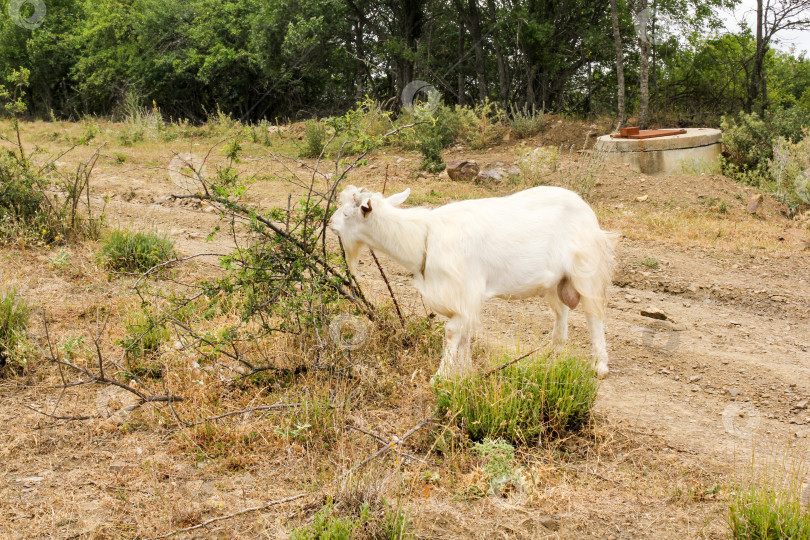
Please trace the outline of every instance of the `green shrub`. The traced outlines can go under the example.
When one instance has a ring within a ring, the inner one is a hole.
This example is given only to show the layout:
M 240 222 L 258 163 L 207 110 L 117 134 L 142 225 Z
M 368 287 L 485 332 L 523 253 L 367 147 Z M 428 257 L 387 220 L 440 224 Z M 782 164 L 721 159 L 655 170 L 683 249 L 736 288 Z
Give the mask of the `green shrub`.
M 763 119 L 755 113 L 747 114 L 743 113 L 733 118 L 723 117 L 721 125 L 723 132 L 723 169 L 725 174 L 741 182 L 759 187 L 767 187 L 774 179 L 771 160 L 776 157 L 774 151 L 780 139 L 784 139 L 789 146 L 798 144 L 803 140 L 810 126 L 810 109 L 799 106 L 788 108 L 778 108 L 767 112 Z
M 528 138 L 538 134 L 543 129 L 544 123 L 544 116 L 542 111 L 537 111 L 533 104 L 531 110 L 530 111 L 526 105 L 521 109 L 514 107 L 510 107 L 510 117 L 509 122 L 515 135 L 519 139 Z
M 321 155 L 327 142 L 327 135 L 326 126 L 322 123 L 314 120 L 310 120 L 305 123 L 304 134 L 304 145 L 299 151 L 299 157 L 304 158 L 316 158 Z
M 111 270 L 129 272 L 142 272 L 175 257 L 173 243 L 166 236 L 148 232 L 133 232 L 122 230 L 114 230 L 103 246 L 101 256 L 105 266 Z
M 755 486 L 751 486 L 736 493 L 730 506 L 728 520 L 733 540 L 810 540 L 810 510 L 802 508 L 798 490 L 779 491 Z
M 504 368 L 487 377 L 476 375 L 455 379 L 439 380 L 434 383 L 434 390 L 437 395 L 439 412 L 461 425 L 471 439 L 500 438 L 515 444 L 527 444 L 550 435 L 557 436 L 578 428 L 588 419 L 597 394 L 598 385 L 591 362 L 568 353 L 558 356 L 545 355 Z
M 0 375 L 5 372 L 18 373 L 23 370 L 27 362 L 26 356 L 29 351 L 28 345 L 27 330 L 29 311 L 27 305 L 17 294 L 15 288 L 0 293 Z

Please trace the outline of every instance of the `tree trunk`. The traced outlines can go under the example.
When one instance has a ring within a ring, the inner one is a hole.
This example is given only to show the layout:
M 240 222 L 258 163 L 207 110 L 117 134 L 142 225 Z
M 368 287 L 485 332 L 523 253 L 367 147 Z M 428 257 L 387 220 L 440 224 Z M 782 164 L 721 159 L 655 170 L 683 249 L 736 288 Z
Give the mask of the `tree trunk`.
M 506 110 L 508 106 L 508 99 L 509 95 L 508 80 L 505 62 L 500 37 L 496 35 L 493 40 L 496 56 L 498 72 L 499 86 L 499 98 L 503 109 Z M 497 13 L 495 7 L 494 0 L 488 0 L 489 14 L 493 25 L 497 19 Z
M 762 0 L 757 0 L 756 27 L 756 49 L 749 91 L 749 100 L 748 112 L 751 112 L 755 107 L 760 114 L 764 113 L 765 105 L 765 81 L 763 72 L 764 66 L 764 58 L 766 51 L 766 45 L 763 38 L 763 4 Z
M 640 91 L 639 114 L 639 125 L 641 129 L 646 129 L 649 124 L 649 60 L 650 50 L 649 41 L 646 37 L 646 32 L 641 34 L 640 45 Z M 640 0 L 639 5 L 640 12 L 646 10 L 647 6 L 647 0 Z
M 616 62 L 618 95 L 618 128 L 623 127 L 626 121 L 625 102 L 625 88 L 624 75 L 623 52 L 622 42 L 619 27 L 618 11 L 617 7 L 616 0 L 610 0 L 611 11 L 614 41 L 616 48 Z
M 458 104 L 463 106 L 465 103 L 465 91 L 463 67 L 464 63 L 463 61 L 465 52 L 464 49 L 464 25 L 459 23 L 458 30 L 458 61 L 457 65 L 458 73 L 457 79 L 458 91 Z
M 455 5 L 468 30 L 473 41 L 473 46 L 475 58 L 475 67 L 478 83 L 480 101 L 484 101 L 488 95 L 488 86 L 486 74 L 486 65 L 480 21 L 480 15 L 477 3 L 477 0 L 470 0 L 465 4 L 460 0 L 456 0 Z

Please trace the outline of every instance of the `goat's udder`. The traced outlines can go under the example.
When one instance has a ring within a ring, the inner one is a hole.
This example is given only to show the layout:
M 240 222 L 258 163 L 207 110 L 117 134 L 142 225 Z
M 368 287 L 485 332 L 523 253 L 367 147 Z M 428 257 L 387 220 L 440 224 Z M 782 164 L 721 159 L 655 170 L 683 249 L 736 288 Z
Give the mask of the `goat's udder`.
M 569 281 L 567 277 L 565 277 L 558 283 L 557 290 L 558 296 L 563 303 L 571 309 L 574 309 L 578 304 L 580 300 L 580 295 L 574 288 Z

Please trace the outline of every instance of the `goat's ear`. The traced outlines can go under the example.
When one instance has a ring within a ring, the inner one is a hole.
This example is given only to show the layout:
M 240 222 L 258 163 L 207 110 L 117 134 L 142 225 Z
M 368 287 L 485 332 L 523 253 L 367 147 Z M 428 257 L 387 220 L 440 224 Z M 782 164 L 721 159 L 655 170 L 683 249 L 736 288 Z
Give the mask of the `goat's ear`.
M 404 202 L 408 198 L 410 194 L 410 189 L 408 188 L 400 193 L 391 196 L 387 198 L 387 202 L 393 206 L 398 206 Z
M 364 217 L 366 217 L 372 210 L 371 201 L 370 199 L 366 199 L 361 205 L 360 208 Z

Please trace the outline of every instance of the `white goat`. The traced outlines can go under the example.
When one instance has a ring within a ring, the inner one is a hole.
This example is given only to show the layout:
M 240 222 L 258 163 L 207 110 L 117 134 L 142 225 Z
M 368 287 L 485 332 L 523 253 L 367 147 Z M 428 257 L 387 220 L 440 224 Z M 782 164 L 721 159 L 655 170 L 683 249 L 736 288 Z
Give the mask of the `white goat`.
M 558 187 L 536 187 L 504 197 L 462 201 L 435 208 L 398 208 L 409 196 L 410 190 L 385 198 L 379 193 L 349 185 L 340 195 L 340 206 L 330 219 L 329 226 L 341 238 L 350 270 L 355 273 L 360 249 L 365 245 L 390 255 L 414 276 L 414 283 L 429 307 L 447 318 L 444 354 L 437 374 L 441 377 L 456 376 L 471 369 L 470 341 L 482 304 L 491 297 L 520 298 L 543 295 L 554 312 L 555 322 L 551 337 L 553 345 L 560 346 L 567 340 L 567 312 L 582 301 L 597 363 L 596 372 L 602 378 L 609 370 L 603 323 L 606 307 L 606 289 L 611 280 L 618 234 L 601 230 L 593 210 L 574 192 Z

